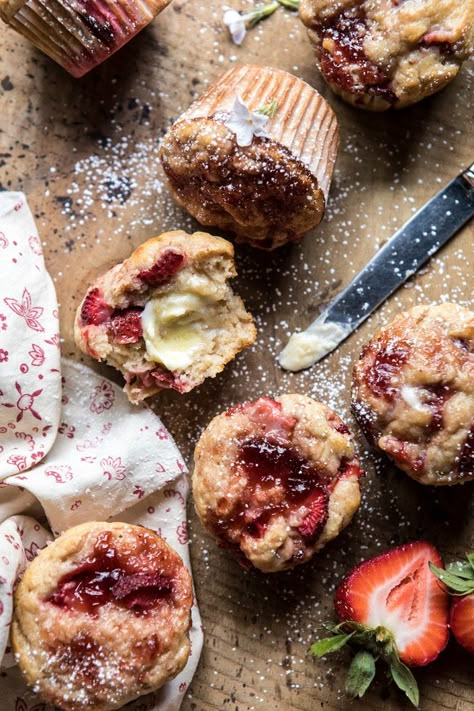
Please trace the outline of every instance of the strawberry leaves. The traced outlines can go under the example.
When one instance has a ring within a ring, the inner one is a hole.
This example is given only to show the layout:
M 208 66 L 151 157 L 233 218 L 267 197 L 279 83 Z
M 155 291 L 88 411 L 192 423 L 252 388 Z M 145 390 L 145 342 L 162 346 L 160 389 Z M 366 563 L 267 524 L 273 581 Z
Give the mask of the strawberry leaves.
M 369 651 L 361 650 L 354 656 L 348 672 L 345 685 L 345 690 L 348 695 L 353 698 L 362 698 L 372 682 L 375 676 L 376 668 L 375 660 L 373 656 Z
M 337 651 L 343 647 L 353 636 L 355 632 L 347 634 L 341 634 L 319 640 L 310 647 L 309 652 L 318 658 L 322 657 L 329 653 Z
M 458 561 L 447 565 L 446 569 L 440 568 L 432 563 L 429 564 L 430 569 L 435 576 L 448 587 L 452 594 L 462 596 L 474 593 L 474 553 L 466 554 L 467 561 Z
M 397 657 L 392 659 L 390 666 L 390 672 L 393 680 L 399 689 L 403 691 L 414 706 L 418 708 L 419 702 L 419 689 L 415 677 L 409 668 L 399 660 L 398 655 Z
M 376 670 L 376 663 L 380 658 L 387 664 L 391 677 L 398 688 L 404 692 L 412 704 L 417 707 L 419 703 L 419 692 L 416 680 L 410 669 L 400 660 L 393 636 L 389 631 L 382 627 L 371 628 L 365 625 L 352 621 L 346 621 L 336 625 L 329 623 L 322 626 L 332 632 L 332 637 L 320 639 L 310 647 L 309 652 L 318 658 L 330 653 L 338 651 L 348 644 L 360 647 L 353 658 L 346 677 L 345 690 L 348 695 L 353 698 L 361 698 L 369 688 L 375 676 Z M 342 632 L 350 628 L 351 632 Z

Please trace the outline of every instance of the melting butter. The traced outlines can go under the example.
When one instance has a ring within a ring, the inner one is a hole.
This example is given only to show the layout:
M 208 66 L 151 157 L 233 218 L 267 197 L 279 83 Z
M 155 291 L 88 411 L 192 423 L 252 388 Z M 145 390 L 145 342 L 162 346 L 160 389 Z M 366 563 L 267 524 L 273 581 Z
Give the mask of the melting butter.
M 279 363 L 284 369 L 295 372 L 311 366 L 331 351 L 349 334 L 351 330 L 349 326 L 328 321 L 328 322 L 311 326 L 305 331 L 294 333 L 290 338 L 288 343 L 279 356 Z
M 151 360 L 160 363 L 170 370 L 183 370 L 190 366 L 204 349 L 213 329 L 212 306 L 221 297 L 212 283 L 206 276 L 190 275 L 172 292 L 158 294 L 147 302 L 141 317 L 146 350 Z

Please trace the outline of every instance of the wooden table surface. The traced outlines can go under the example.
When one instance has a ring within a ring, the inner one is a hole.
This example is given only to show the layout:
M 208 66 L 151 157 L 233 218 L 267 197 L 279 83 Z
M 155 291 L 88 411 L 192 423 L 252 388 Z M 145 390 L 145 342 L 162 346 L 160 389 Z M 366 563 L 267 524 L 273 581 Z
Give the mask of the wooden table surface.
M 81 80 L 74 80 L 15 33 L 2 27 L 0 34 L 0 182 L 3 189 L 25 190 L 45 245 L 46 260 L 59 294 L 64 355 L 80 359 L 72 337 L 72 316 L 90 280 L 146 239 L 170 228 L 196 229 L 196 224 L 172 202 L 156 155 L 159 140 L 174 119 L 218 75 L 236 62 L 259 62 L 292 71 L 315 86 L 330 101 L 341 123 L 341 145 L 325 221 L 301 243 L 268 255 L 238 246 L 237 253 L 239 276 L 234 284 L 258 322 L 258 341 L 219 375 L 185 397 L 170 392 L 154 398 L 153 405 L 173 434 L 191 466 L 193 448 L 199 434 L 213 416 L 235 401 L 286 392 L 307 393 L 330 405 L 355 427 L 349 412 L 350 369 L 364 341 L 398 311 L 419 303 L 448 299 L 472 307 L 473 226 L 467 227 L 358 331 L 321 364 L 302 374 L 283 373 L 274 358 L 292 329 L 305 326 L 409 216 L 474 157 L 473 104 L 473 62 L 465 66 L 456 80 L 441 93 L 403 112 L 372 115 L 356 111 L 331 95 L 316 71 L 304 29 L 295 14 L 281 10 L 250 33 L 241 48 L 232 45 L 222 24 L 222 1 L 176 0 L 154 23 L 104 65 Z M 267 576 L 243 570 L 204 533 L 190 505 L 189 512 L 192 559 L 205 632 L 205 644 L 198 672 L 183 706 L 183 711 L 243 710 L 398 709 L 410 707 L 382 675 L 362 704 L 346 700 L 342 688 L 348 652 L 317 663 L 305 653 L 321 621 L 332 619 L 332 593 L 343 575 L 359 560 L 411 539 L 426 538 L 438 546 L 447 561 L 474 547 L 473 508 L 474 484 L 435 490 L 414 483 L 383 460 L 372 456 L 356 427 L 358 446 L 368 474 L 363 482 L 363 503 L 351 526 L 310 563 L 291 573 Z M 436 663 L 417 672 L 423 709 L 474 709 L 473 659 L 452 641 Z M 240 0 L 239 10 L 251 4 Z

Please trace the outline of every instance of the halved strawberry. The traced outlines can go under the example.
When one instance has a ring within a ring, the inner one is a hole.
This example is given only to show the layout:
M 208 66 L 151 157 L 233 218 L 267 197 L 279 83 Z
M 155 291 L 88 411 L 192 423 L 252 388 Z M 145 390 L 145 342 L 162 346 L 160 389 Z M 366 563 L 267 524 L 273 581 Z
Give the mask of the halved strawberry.
M 381 657 L 388 663 L 393 680 L 407 695 L 414 705 L 418 705 L 419 695 L 416 682 L 408 666 L 421 666 L 433 661 L 446 646 L 448 639 L 448 596 L 444 586 L 440 585 L 431 571 L 429 564 L 431 560 L 442 566 L 440 555 L 432 545 L 423 541 L 406 544 L 359 564 L 343 581 L 335 594 L 335 609 L 341 623 L 330 628 L 335 636 L 321 640 L 311 647 L 311 652 L 317 656 L 339 649 L 348 642 L 369 650 L 357 653 L 350 668 L 346 690 L 353 696 L 362 696 L 370 684 L 375 674 L 375 658 Z
M 449 564 L 445 571 L 430 563 L 431 571 L 446 585 L 453 596 L 451 600 L 450 627 L 457 642 L 469 652 L 474 653 L 474 552 L 466 555 L 467 561 L 459 561 Z
M 113 339 L 116 343 L 123 344 L 130 344 L 138 342 L 143 333 L 141 318 L 142 308 L 131 307 L 131 308 L 115 312 L 111 318 L 111 329 L 113 333 Z
M 307 505 L 310 507 L 310 510 L 299 527 L 298 530 L 302 537 L 309 541 L 315 540 L 319 536 L 325 525 L 328 517 L 328 495 L 326 490 L 321 487 L 314 490 L 311 495 L 311 498 Z
M 113 310 L 105 301 L 100 291 L 97 287 L 90 290 L 86 295 L 82 304 L 80 315 L 82 326 L 91 325 L 99 325 L 108 320 Z

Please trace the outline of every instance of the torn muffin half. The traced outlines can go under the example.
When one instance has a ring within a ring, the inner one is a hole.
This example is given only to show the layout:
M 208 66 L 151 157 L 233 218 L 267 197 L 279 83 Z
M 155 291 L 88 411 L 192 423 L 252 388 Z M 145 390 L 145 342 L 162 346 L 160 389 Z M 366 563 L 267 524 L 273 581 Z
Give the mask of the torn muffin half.
M 299 78 L 279 69 L 254 65 L 243 65 L 231 69 L 210 86 L 173 125 L 162 141 L 160 156 L 173 195 L 177 202 L 202 224 L 215 226 L 235 234 L 237 240 L 262 249 L 270 250 L 302 238 L 304 234 L 319 224 L 323 217 L 339 141 L 337 120 L 331 108 L 318 92 Z
M 92 284 L 77 311 L 75 322 L 75 339 L 78 346 L 85 353 L 118 369 L 126 380 L 125 390 L 131 402 L 137 402 L 166 388 L 186 394 L 207 378 L 216 376 L 237 353 L 255 341 L 256 331 L 251 315 L 247 312 L 241 298 L 232 291 L 227 281 L 236 276 L 233 247 L 227 240 L 201 232 L 189 235 L 183 231 L 171 231 L 149 240 L 136 249 L 128 259 L 109 270 Z

